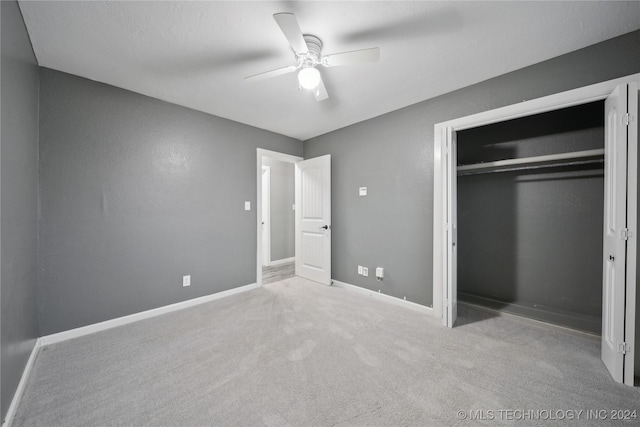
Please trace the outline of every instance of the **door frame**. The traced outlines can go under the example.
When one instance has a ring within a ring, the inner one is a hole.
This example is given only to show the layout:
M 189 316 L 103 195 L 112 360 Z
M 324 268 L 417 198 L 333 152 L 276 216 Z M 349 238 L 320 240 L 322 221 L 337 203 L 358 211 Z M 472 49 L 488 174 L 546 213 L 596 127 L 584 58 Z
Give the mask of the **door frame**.
M 433 234 L 433 302 L 434 316 L 441 319 L 445 326 L 452 327 L 445 308 L 447 295 L 451 288 L 451 275 L 448 261 L 449 243 L 454 236 L 447 224 L 451 202 L 451 184 L 448 179 L 447 152 L 450 143 L 455 137 L 456 132 L 491 124 L 603 100 L 620 84 L 636 83 L 640 85 L 640 73 L 623 77 L 499 108 L 436 124 L 434 128 L 434 211 Z M 626 292 L 627 308 L 625 314 L 625 339 L 632 344 L 635 340 L 636 288 L 637 220 L 637 175 L 638 147 L 631 144 L 628 148 L 628 159 L 627 182 L 628 187 L 627 224 L 633 235 L 628 241 L 626 271 L 627 283 Z M 633 360 L 635 356 L 632 352 L 632 357 L 625 357 L 625 384 L 633 384 Z M 630 126 L 630 132 L 637 132 L 637 116 L 634 126 Z M 629 98 L 637 101 L 637 92 Z
M 261 216 L 263 221 L 260 221 L 263 240 L 262 241 L 262 266 L 271 266 L 271 252 L 270 248 L 271 240 L 271 225 L 270 208 L 271 204 L 270 200 L 271 190 L 271 167 L 269 166 L 262 165 L 262 189 L 263 191 L 259 200 L 262 205 Z M 265 207 L 267 207 L 268 211 L 264 212 Z
M 262 163 L 264 158 L 268 158 L 294 164 L 305 159 L 301 157 L 292 155 L 268 150 L 260 148 L 256 148 L 257 155 L 256 166 L 257 185 L 256 208 L 256 233 L 257 237 L 256 250 L 256 282 L 258 286 L 262 286 L 262 229 L 261 225 L 262 211 Z

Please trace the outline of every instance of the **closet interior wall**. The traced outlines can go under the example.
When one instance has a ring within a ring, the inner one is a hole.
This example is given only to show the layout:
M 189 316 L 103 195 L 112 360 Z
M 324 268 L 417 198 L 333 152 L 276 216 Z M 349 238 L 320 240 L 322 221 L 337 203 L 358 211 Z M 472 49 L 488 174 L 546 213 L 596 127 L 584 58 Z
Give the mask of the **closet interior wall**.
M 481 173 L 458 176 L 458 297 L 461 302 L 470 302 L 537 319 L 599 334 L 601 329 L 604 174 L 604 163 L 596 162 L 582 165 L 549 166 L 532 169 L 525 167 L 509 171 L 486 170 Z M 600 149 L 604 147 L 604 101 L 588 104 L 457 132 L 458 166 L 508 159 L 532 157 L 560 153 Z

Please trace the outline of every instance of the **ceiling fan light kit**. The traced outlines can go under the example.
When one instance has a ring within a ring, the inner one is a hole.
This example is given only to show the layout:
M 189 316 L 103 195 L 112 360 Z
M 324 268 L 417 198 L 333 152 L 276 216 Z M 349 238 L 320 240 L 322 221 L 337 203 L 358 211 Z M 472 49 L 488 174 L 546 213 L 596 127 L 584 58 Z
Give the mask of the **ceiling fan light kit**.
M 315 89 L 319 86 L 321 79 L 320 72 L 315 68 L 320 62 L 322 46 L 322 42 L 318 37 L 311 35 L 303 35 L 303 38 L 307 47 L 307 53 L 298 53 L 294 52 L 297 58 L 299 66 L 301 69 L 298 74 L 298 79 L 300 87 L 309 90 Z
M 330 67 L 378 61 L 379 57 L 379 48 L 372 48 L 323 56 L 321 54 L 323 45 L 321 40 L 316 36 L 303 34 L 293 13 L 276 13 L 273 17 L 288 41 L 295 56 L 297 65 L 285 67 L 244 78 L 248 81 L 262 80 L 293 72 L 300 69 L 298 76 L 299 87 L 313 91 L 316 101 L 323 101 L 329 97 L 317 66 Z
M 310 90 L 317 88 L 320 82 L 320 72 L 316 68 L 310 67 L 303 67 L 298 74 L 298 80 L 301 87 L 305 89 Z

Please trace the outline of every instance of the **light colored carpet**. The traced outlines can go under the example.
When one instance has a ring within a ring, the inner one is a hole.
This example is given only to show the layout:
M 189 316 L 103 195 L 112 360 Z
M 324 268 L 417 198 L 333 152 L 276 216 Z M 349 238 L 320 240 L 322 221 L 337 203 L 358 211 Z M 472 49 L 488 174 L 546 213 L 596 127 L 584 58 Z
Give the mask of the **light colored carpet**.
M 614 383 L 599 358 L 599 340 L 587 335 L 508 316 L 499 316 L 462 307 L 459 327 L 449 330 L 424 314 L 335 287 L 325 287 L 296 277 L 189 309 L 43 348 L 38 356 L 15 420 L 15 426 L 291 426 L 328 426 L 471 425 L 470 420 L 459 420 L 456 412 L 474 410 L 494 411 L 495 425 L 500 410 L 640 410 L 640 389 Z M 584 414 L 579 425 L 621 424 L 616 420 L 587 421 Z

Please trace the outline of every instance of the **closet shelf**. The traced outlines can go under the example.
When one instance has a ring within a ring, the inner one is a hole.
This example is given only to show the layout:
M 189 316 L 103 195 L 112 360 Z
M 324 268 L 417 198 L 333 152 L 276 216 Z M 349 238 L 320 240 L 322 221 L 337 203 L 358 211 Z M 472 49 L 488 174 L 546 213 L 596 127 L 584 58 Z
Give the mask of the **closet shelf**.
M 526 169 L 532 169 L 546 167 L 553 167 L 594 163 L 599 163 L 604 161 L 604 149 L 589 150 L 563 153 L 531 157 L 510 159 L 473 164 L 457 166 L 457 175 L 464 175 L 497 172 L 501 172 Z

